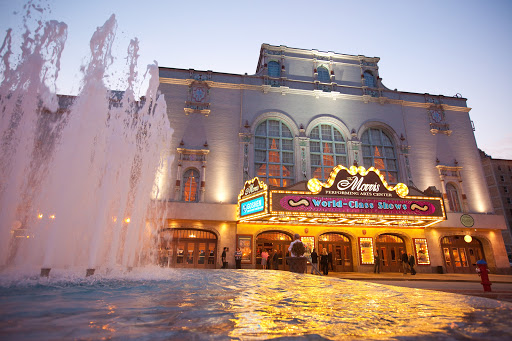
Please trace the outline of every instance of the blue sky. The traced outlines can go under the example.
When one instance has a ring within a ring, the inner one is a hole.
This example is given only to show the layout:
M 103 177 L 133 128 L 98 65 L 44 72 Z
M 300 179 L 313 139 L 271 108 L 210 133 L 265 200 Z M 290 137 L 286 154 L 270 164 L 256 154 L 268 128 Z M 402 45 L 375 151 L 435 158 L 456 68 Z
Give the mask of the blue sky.
M 239 74 L 255 72 L 260 47 L 262 43 L 381 58 L 379 74 L 388 88 L 411 92 L 437 94 L 452 96 L 458 93 L 467 98 L 478 146 L 495 158 L 512 159 L 512 134 L 509 129 L 512 120 L 507 103 L 512 93 L 512 68 L 506 64 L 512 53 L 512 1 L 437 1 L 300 1 L 164 1 L 100 0 L 78 1 L 50 0 L 33 2 L 47 4 L 52 8 L 45 18 L 63 21 L 68 24 L 68 38 L 62 60 L 61 73 L 57 86 L 61 93 L 76 93 L 80 77 L 79 68 L 88 58 L 88 44 L 93 32 L 115 12 L 118 24 L 115 54 L 122 65 L 129 39 L 136 37 L 140 40 L 140 64 L 142 73 L 145 65 L 157 61 L 160 66 L 206 70 Z M 0 32 L 10 27 L 19 35 L 24 1 L 0 0 Z

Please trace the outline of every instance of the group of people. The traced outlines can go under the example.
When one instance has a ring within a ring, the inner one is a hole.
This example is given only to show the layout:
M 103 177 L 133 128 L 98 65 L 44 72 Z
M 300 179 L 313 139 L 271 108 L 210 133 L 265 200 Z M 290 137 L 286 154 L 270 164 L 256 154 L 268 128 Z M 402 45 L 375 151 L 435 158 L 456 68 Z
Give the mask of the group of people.
M 416 274 L 416 270 L 414 268 L 415 263 L 415 259 L 413 255 L 409 253 L 410 254 L 406 254 L 403 250 L 402 253 L 401 258 L 403 270 L 403 274 L 407 274 L 408 270 L 411 274 L 411 275 L 415 275 Z
M 403 250 L 400 258 L 401 264 L 402 269 L 404 274 L 407 274 L 408 270 L 411 274 L 411 275 L 415 275 L 416 274 L 416 270 L 414 268 L 415 263 L 415 259 L 413 255 L 411 253 L 407 254 Z M 381 261 L 378 251 L 376 251 L 374 257 L 374 273 L 380 273 L 380 269 Z
M 319 272 L 321 271 L 324 275 L 328 275 L 329 269 L 330 267 L 333 272 L 334 270 L 333 265 L 333 261 L 332 252 L 328 252 L 326 248 L 322 248 L 322 253 L 318 256 L 315 247 L 311 253 L 311 263 L 312 265 L 311 270 L 311 274 L 315 273 L 315 269 Z M 319 270 L 318 266 L 319 263 L 320 263 L 320 268 Z M 318 260 L 320 257 L 320 262 Z
M 282 253 L 277 250 L 275 250 L 269 254 L 265 249 L 261 252 L 261 264 L 263 269 L 271 269 L 278 270 L 279 266 L 279 261 L 280 257 L 282 260 Z

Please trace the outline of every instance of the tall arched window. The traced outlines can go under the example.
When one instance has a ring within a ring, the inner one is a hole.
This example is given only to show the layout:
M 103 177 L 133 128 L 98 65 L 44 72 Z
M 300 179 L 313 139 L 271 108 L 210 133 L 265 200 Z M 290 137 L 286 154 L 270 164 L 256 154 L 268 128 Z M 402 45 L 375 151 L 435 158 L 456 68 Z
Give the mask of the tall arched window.
M 260 124 L 257 128 L 255 134 L 255 165 L 256 175 L 261 178 L 267 183 L 271 185 L 284 187 L 293 184 L 294 180 L 294 154 L 293 137 L 291 131 L 283 122 L 273 119 L 268 119 Z
M 182 200 L 186 202 L 198 202 L 199 197 L 198 192 L 199 184 L 200 180 L 199 173 L 196 169 L 188 169 L 183 176 Z
M 340 164 L 346 166 L 347 160 L 346 142 L 341 133 L 338 129 L 331 125 L 325 124 L 320 124 L 313 128 L 310 134 L 310 153 L 312 177 L 325 181 L 328 177 L 333 167 Z
M 276 61 L 270 61 L 268 64 L 268 76 L 277 78 L 280 77 L 280 64 Z
M 372 166 L 378 169 L 385 177 L 388 183 L 395 184 L 398 182 L 398 170 L 397 159 L 394 146 L 390 138 L 383 130 L 376 128 L 370 128 L 363 133 L 362 138 L 363 164 L 366 169 Z
M 461 207 L 459 199 L 459 197 L 457 189 L 453 184 L 449 183 L 446 186 L 446 192 L 448 200 L 450 210 L 453 212 L 461 212 Z
M 371 72 L 369 71 L 365 71 L 363 75 L 364 75 L 364 82 L 365 86 L 372 87 L 370 88 L 375 88 L 376 86 L 375 78 Z
M 319 66 L 317 70 L 318 77 L 318 81 L 324 83 L 329 83 L 331 82 L 329 72 L 327 68 L 323 66 Z

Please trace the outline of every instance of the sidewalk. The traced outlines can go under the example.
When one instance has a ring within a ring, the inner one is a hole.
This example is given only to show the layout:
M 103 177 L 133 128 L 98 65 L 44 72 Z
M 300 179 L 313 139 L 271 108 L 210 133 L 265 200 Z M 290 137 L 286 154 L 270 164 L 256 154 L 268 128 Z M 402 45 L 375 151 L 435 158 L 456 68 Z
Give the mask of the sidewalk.
M 345 279 L 362 280 L 376 280 L 405 281 L 431 281 L 454 282 L 481 282 L 481 278 L 476 274 L 461 274 L 449 273 L 445 274 L 425 273 L 417 273 L 416 275 L 397 273 L 386 273 L 382 272 L 379 274 L 371 273 L 349 272 L 329 272 L 329 276 Z M 489 274 L 489 278 L 492 283 L 512 283 L 512 275 L 503 275 Z
M 398 273 L 382 273 L 378 274 L 370 273 L 340 272 L 330 272 L 328 276 L 337 278 L 372 282 L 413 288 L 424 289 L 481 297 L 503 301 L 512 302 L 512 275 L 498 275 L 490 274 L 489 278 L 492 284 L 492 292 L 485 292 L 481 286 L 481 278 L 476 274 L 441 274 L 419 273 L 415 275 Z

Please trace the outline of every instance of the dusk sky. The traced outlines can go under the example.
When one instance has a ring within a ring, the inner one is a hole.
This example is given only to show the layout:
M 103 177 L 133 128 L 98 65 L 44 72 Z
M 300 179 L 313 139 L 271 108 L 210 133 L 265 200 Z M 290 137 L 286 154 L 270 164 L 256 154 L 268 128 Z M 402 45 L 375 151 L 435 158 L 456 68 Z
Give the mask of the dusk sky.
M 153 1 L 109 0 L 71 1 L 57 0 L 52 1 L 34 1 L 35 4 L 48 4 L 51 10 L 42 17 L 68 23 L 68 35 L 57 86 L 58 93 L 75 94 L 79 88 L 80 66 L 87 62 L 89 55 L 89 41 L 95 29 L 115 13 L 118 25 L 114 56 L 122 65 L 129 39 L 136 37 L 140 40 L 140 74 L 144 73 L 145 65 L 158 61 L 159 66 L 242 74 L 255 72 L 261 43 L 380 58 L 379 71 L 383 84 L 388 88 L 403 91 L 449 96 L 459 94 L 468 99 L 478 147 L 494 158 L 512 159 L 511 113 L 506 104 L 512 93 L 512 68 L 506 64 L 512 53 L 512 1 L 437 1 L 198 1 Z M 18 37 L 22 32 L 23 5 L 26 1 L 0 0 L 0 30 L 4 38 L 6 29 L 12 28 Z M 112 80 L 120 74 L 113 71 Z

